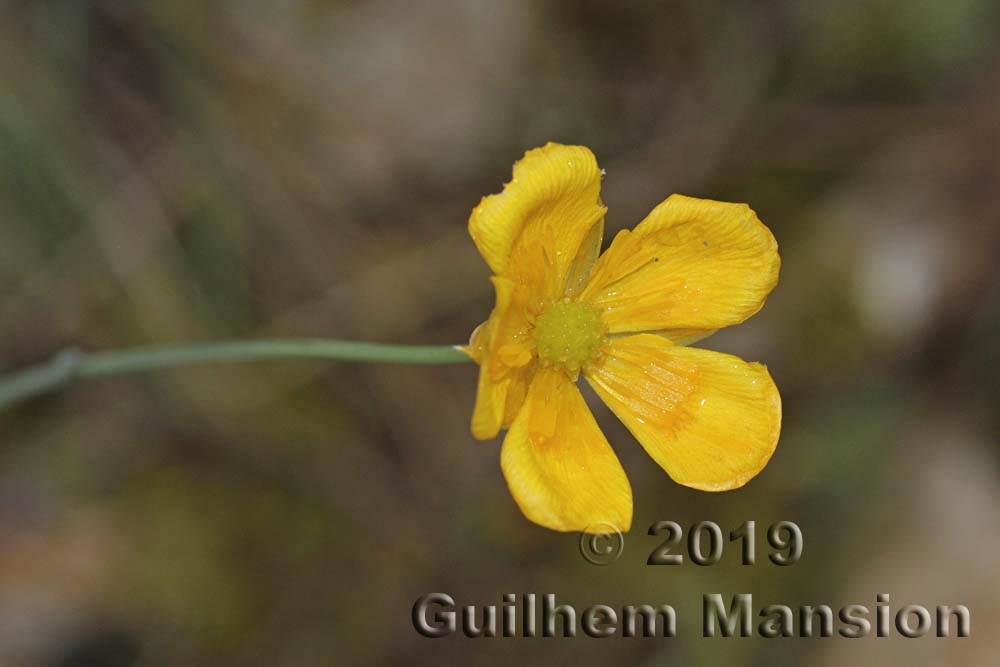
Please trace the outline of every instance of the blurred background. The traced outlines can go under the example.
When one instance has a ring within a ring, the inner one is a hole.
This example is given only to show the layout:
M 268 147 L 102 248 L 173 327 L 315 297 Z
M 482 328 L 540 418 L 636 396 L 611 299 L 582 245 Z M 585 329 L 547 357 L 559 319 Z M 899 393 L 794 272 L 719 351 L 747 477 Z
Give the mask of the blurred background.
M 194 369 L 89 383 L 0 414 L 0 666 L 269 665 L 500 663 L 698 665 L 995 664 L 1000 556 L 1000 353 L 1000 123 L 1000 7 L 989 0 L 874 0 L 854 2 L 348 2 L 233 0 L 158 2 L 0 2 L 0 369 L 10 372 L 75 344 L 91 349 L 235 337 L 316 336 L 435 344 L 462 343 L 493 306 L 488 273 L 465 231 L 468 214 L 483 195 L 499 191 L 523 151 L 551 140 L 590 146 L 605 170 L 608 239 L 673 192 L 750 203 L 780 240 L 782 280 L 759 316 L 699 344 L 768 364 L 784 397 L 785 431 L 771 464 L 743 490 L 715 495 L 685 489 L 669 480 L 602 404 L 591 401 L 632 482 L 637 515 L 621 561 L 601 569 L 577 553 L 577 536 L 546 531 L 521 517 L 499 468 L 499 442 L 476 443 L 468 432 L 477 368 L 342 365 L 299 362 Z M 461 604 L 500 604 L 503 592 L 549 592 L 574 605 L 672 603 L 681 621 L 676 639 L 423 639 L 412 628 L 409 611 L 420 594 L 448 592 Z M 890 593 L 893 605 L 967 604 L 973 614 L 970 639 L 701 639 L 701 595 L 753 592 L 756 604 L 875 604 L 876 593 Z M 648 567 L 644 562 L 658 542 L 645 528 L 663 518 L 683 524 L 796 521 L 806 537 L 803 559 L 793 567 L 741 566 L 733 546 L 717 566 Z

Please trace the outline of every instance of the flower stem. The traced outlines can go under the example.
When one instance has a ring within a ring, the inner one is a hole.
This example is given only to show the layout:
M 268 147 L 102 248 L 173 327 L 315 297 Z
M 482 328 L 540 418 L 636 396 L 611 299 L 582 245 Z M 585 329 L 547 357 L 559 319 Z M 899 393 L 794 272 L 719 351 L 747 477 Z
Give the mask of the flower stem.
M 198 344 L 154 346 L 103 352 L 87 353 L 72 349 L 63 351 L 48 361 L 0 378 L 0 410 L 32 398 L 61 389 L 79 380 L 187 366 L 297 358 L 379 363 L 426 364 L 452 364 L 471 360 L 456 346 L 409 346 L 355 341 L 312 339 L 286 339 L 280 340 L 228 341 Z

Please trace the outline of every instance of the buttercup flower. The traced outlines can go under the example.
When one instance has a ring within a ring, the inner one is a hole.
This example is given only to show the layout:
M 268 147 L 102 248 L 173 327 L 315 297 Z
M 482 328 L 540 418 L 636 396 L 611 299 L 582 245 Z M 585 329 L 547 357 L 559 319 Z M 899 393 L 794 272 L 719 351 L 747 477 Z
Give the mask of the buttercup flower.
M 469 232 L 491 271 L 497 300 L 489 319 L 474 332 L 466 352 L 481 366 L 471 432 L 478 439 L 489 439 L 508 428 L 501 450 L 501 467 L 515 501 L 530 520 L 557 531 L 596 530 L 601 523 L 628 530 L 632 519 L 631 484 L 575 384 L 581 373 L 651 456 L 677 483 L 710 492 L 739 488 L 763 469 L 777 446 L 781 421 L 781 398 L 766 368 L 731 355 L 684 346 L 756 314 L 777 282 L 780 262 L 774 237 L 748 206 L 672 195 L 654 209 L 634 230 L 621 231 L 600 257 L 605 210 L 599 195 L 602 172 L 589 148 L 551 144 L 527 152 L 500 194 L 485 197 L 470 215 Z

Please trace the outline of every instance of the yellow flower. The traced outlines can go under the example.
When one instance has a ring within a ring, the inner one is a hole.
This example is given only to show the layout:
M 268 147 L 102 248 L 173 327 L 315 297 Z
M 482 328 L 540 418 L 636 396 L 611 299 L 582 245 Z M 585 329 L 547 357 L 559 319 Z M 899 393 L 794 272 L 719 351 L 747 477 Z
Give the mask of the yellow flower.
M 603 522 L 627 531 L 632 521 L 632 490 L 618 459 L 596 423 L 575 383 L 581 373 L 651 456 L 677 483 L 710 492 L 739 488 L 763 469 L 777 446 L 781 420 L 781 398 L 766 368 L 730 355 L 684 346 L 756 314 L 777 282 L 780 262 L 774 237 L 748 206 L 672 195 L 659 205 L 633 231 L 622 230 L 600 257 L 605 211 L 599 192 L 602 174 L 589 148 L 551 144 L 526 152 L 501 194 L 486 196 L 470 215 L 469 232 L 492 273 L 497 302 L 488 320 L 475 331 L 466 352 L 481 366 L 471 432 L 476 438 L 489 439 L 508 428 L 501 450 L 501 466 L 515 501 L 530 520 L 557 531 L 597 530 Z

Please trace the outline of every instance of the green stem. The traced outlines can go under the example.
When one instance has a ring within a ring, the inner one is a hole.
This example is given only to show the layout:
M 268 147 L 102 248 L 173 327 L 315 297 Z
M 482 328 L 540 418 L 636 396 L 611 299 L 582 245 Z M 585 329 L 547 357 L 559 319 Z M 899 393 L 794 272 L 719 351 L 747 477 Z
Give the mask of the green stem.
M 58 390 L 78 380 L 196 365 L 249 362 L 295 358 L 332 360 L 356 362 L 420 364 L 452 364 L 471 360 L 456 346 L 407 346 L 355 341 L 331 340 L 287 339 L 281 340 L 231 341 L 199 344 L 156 346 L 92 353 L 70 350 L 64 351 L 49 361 L 0 378 L 0 410 L 29 399 Z

